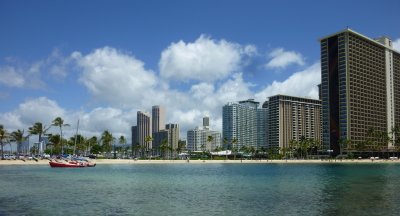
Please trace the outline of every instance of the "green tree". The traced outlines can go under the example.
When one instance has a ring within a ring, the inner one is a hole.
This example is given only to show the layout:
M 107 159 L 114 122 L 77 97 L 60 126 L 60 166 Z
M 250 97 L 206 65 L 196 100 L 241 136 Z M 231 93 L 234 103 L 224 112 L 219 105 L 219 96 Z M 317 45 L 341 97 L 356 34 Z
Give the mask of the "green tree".
M 100 145 L 96 143 L 96 144 L 93 145 L 91 149 L 91 153 L 96 154 L 100 154 L 103 150 L 101 145 L 100 147 Z
M 60 154 L 61 152 L 61 142 L 60 135 L 52 135 L 52 133 L 49 137 L 49 144 L 52 146 L 50 150 L 50 154 Z
M 89 139 L 87 139 L 87 143 L 88 143 L 87 145 L 89 150 L 89 154 L 93 153 L 92 152 L 92 146 L 97 145 L 98 143 L 98 138 L 95 136 L 93 136 Z
M 289 149 L 291 157 L 292 159 L 294 155 L 293 156 L 294 151 L 298 150 L 297 149 L 298 143 L 298 141 L 293 139 L 289 141 Z
M 113 143 L 114 139 L 113 135 L 107 130 L 106 130 L 102 133 L 101 137 L 102 145 L 104 151 L 107 152 L 109 158 L 109 156 L 111 151 L 111 147 Z
M 237 144 L 238 142 L 236 138 L 233 138 L 232 142 L 231 140 L 232 146 L 232 150 L 234 154 L 234 160 L 236 160 L 236 155 L 238 151 L 238 147 Z
M 160 149 L 162 153 L 162 155 L 165 161 L 167 153 L 168 149 L 168 141 L 167 139 L 163 139 L 161 142 Z
M 182 153 L 183 150 L 186 146 L 185 142 L 180 140 L 178 142 L 178 146 L 176 150 L 177 150 L 178 155 Z
M 50 126 L 48 127 L 44 126 L 41 122 L 37 122 L 31 127 L 29 127 L 28 132 L 29 130 L 29 134 L 34 135 L 38 135 L 38 141 L 39 145 L 41 144 L 42 140 L 42 135 L 44 135 L 50 127 Z
M 214 138 L 213 136 L 209 135 L 207 137 L 207 141 L 209 144 L 209 148 L 207 149 L 211 149 L 211 143 L 213 142 Z M 211 158 L 212 160 L 212 155 Z
M 60 131 L 61 143 L 60 142 L 61 146 L 61 154 L 64 154 L 63 137 L 63 133 L 62 128 L 67 126 L 71 126 L 69 124 L 65 124 L 63 119 L 60 117 L 56 117 L 52 122 L 52 126 L 54 126 L 59 127 Z
M 0 137 L 1 153 L 1 160 L 4 160 L 4 141 L 6 140 L 7 134 L 6 130 L 5 130 L 3 125 L 0 125 Z
M 153 142 L 153 138 L 151 136 L 147 136 L 146 138 L 145 136 L 146 149 L 145 147 L 146 152 L 146 156 L 148 159 L 148 154 L 150 150 L 151 152 L 150 143 L 152 140 Z
M 17 143 L 17 149 L 20 150 L 21 148 L 22 142 L 25 141 L 24 132 L 24 130 L 22 130 L 22 131 L 18 129 L 17 131 L 13 131 L 11 134 L 11 135 L 15 140 Z M 20 152 L 18 150 L 18 156 Z
M 229 142 L 227 138 L 225 136 L 223 139 L 223 142 L 225 150 L 229 150 L 227 149 L 229 149 L 228 142 Z M 226 155 L 225 156 L 227 161 L 228 157 L 227 151 L 226 152 Z
M 118 140 L 118 143 L 121 145 L 125 145 L 127 141 L 125 137 L 122 135 L 121 135 Z M 114 149 L 114 158 L 116 157 L 115 153 L 116 154 Z M 122 149 L 122 148 L 123 147 L 119 148 Z M 126 153 L 125 151 L 124 153 Z

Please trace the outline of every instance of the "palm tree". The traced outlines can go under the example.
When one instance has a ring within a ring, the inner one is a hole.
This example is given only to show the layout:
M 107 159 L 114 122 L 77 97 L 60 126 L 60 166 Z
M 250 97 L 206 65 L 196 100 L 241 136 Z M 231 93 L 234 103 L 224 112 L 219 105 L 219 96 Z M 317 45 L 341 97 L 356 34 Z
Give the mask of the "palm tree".
M 206 145 L 203 143 L 202 142 L 201 147 L 203 160 L 204 162 L 204 157 L 206 149 Z
M 42 140 L 42 135 L 44 135 L 50 127 L 50 126 L 46 128 L 46 126 L 44 126 L 41 122 L 37 122 L 31 127 L 29 127 L 28 132 L 29 130 L 29 134 L 34 135 L 38 135 L 38 140 L 39 146 Z
M 0 137 L 1 153 L 1 160 L 4 160 L 4 151 L 3 147 L 4 143 L 3 140 L 5 140 L 7 135 L 7 134 L 6 130 L 5 130 L 3 125 L 0 125 Z
M 68 124 L 64 124 L 64 120 L 60 117 L 57 117 L 53 120 L 52 125 L 53 126 L 55 126 L 60 128 L 61 145 L 61 154 L 64 154 L 63 141 L 62 142 L 63 138 L 62 127 L 71 126 Z
M 150 147 L 150 142 L 154 139 L 150 136 L 146 136 L 148 137 L 145 137 L 146 149 L 146 153 L 147 151 L 146 157 L 148 157 L 148 152 L 149 152 L 151 148 Z
M 118 141 L 120 145 L 123 145 L 127 143 L 125 142 L 127 142 L 125 137 L 122 135 L 120 136 Z M 126 153 L 125 151 L 124 153 Z
M 91 152 L 91 148 L 98 143 L 97 137 L 96 136 L 92 136 L 91 138 L 87 140 L 89 152 L 88 152 L 90 156 Z
M 17 143 L 17 151 L 18 155 L 20 153 L 19 150 L 21 149 L 21 145 L 22 143 L 25 139 L 24 134 L 24 130 L 22 130 L 22 131 L 18 129 L 17 131 L 13 131 L 11 135 L 15 140 Z
M 211 143 L 214 139 L 214 137 L 210 135 L 208 136 L 207 137 L 207 141 L 209 144 L 210 149 L 209 147 L 210 150 L 211 148 Z M 212 157 L 211 155 L 211 159 L 212 161 Z
M 109 156 L 111 150 L 111 146 L 113 142 L 113 138 L 114 139 L 111 133 L 107 130 L 105 130 L 102 134 L 101 138 L 103 149 L 104 151 L 108 153 Z
M 177 149 L 176 150 L 179 156 L 180 154 L 181 152 L 182 154 L 182 151 L 185 147 L 185 142 L 184 142 L 180 140 L 179 140 Z
M 164 159 L 165 161 L 167 153 L 166 152 L 168 148 L 168 141 L 167 139 L 163 139 L 161 142 L 160 149 L 162 153 Z
M 237 145 L 236 145 L 238 141 L 237 140 L 236 138 L 233 138 L 232 142 L 231 140 L 232 144 L 232 149 L 234 153 L 234 160 L 236 160 L 236 154 L 238 150 L 238 149 Z
M 52 146 L 51 150 L 51 154 L 59 154 L 61 153 L 61 149 L 60 145 L 61 141 L 60 139 L 60 135 L 50 135 L 49 138 L 49 142 L 50 142 Z
M 291 158 L 293 158 L 293 154 L 294 150 L 296 150 L 295 146 L 296 148 L 298 144 L 298 141 L 293 139 L 289 141 L 289 149 L 291 154 Z
M 224 148 L 227 150 L 229 149 L 227 145 L 228 144 L 228 140 L 225 136 L 223 139 Z M 226 150 L 226 160 L 228 159 L 227 156 L 228 158 L 227 152 Z
M 228 149 L 227 143 L 228 145 L 228 140 L 225 136 L 223 139 L 224 148 L 227 149 Z

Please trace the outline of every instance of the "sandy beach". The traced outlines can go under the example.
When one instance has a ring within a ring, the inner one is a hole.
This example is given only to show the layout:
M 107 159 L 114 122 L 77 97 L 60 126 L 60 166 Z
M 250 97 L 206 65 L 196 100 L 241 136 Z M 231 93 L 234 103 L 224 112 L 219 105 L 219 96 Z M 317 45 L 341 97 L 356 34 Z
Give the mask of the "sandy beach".
M 399 163 L 400 165 L 400 160 L 386 160 L 382 159 L 376 160 L 365 159 L 357 160 L 358 159 L 350 160 L 204 160 L 192 160 L 188 161 L 184 160 L 145 160 L 111 159 L 100 159 L 94 160 L 98 165 L 109 164 L 157 164 L 216 164 L 231 163 L 254 164 L 303 164 L 311 164 L 342 163 L 359 163 L 363 164 L 368 163 Z M 48 164 L 49 160 L 44 159 L 36 161 L 34 160 L 28 160 L 24 161 L 20 160 L 0 160 L 0 165 L 43 165 Z

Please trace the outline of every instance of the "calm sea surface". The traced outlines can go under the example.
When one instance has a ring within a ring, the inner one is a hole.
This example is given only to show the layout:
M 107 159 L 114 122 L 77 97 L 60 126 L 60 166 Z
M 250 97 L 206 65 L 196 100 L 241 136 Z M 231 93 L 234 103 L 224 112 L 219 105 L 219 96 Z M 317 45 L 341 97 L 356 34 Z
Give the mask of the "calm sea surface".
M 360 215 L 400 215 L 400 165 L 392 164 L 226 164 L 172 164 L 136 165 L 99 165 L 93 168 L 72 169 L 54 168 L 47 166 L 0 166 L 0 215 L 169 215 L 174 216 L 183 215 L 187 216 L 196 215 Z

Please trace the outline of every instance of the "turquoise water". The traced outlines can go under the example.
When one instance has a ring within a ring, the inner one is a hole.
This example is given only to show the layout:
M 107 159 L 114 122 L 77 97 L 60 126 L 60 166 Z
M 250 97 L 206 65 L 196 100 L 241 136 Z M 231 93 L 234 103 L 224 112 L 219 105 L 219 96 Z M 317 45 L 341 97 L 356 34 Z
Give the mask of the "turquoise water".
M 67 169 L 44 166 L 0 166 L 0 215 L 186 215 L 337 215 L 398 215 L 400 210 L 400 165 L 392 164 L 198 164 L 172 164 L 136 165 L 99 165 L 94 168 Z

